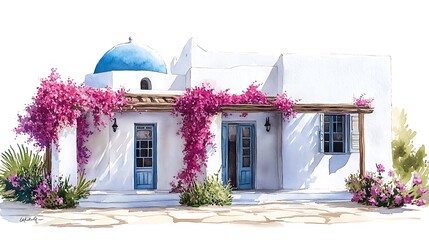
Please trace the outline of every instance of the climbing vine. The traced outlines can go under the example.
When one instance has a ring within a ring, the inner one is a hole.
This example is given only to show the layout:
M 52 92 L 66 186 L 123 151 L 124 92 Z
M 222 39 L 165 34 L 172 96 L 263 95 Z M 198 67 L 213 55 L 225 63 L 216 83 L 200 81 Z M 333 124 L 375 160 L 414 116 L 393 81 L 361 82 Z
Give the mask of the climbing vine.
M 187 89 L 184 95 L 176 100 L 173 107 L 173 115 L 182 118 L 181 125 L 178 133 L 185 141 L 183 150 L 184 156 L 184 165 L 182 169 L 175 178 L 178 181 L 170 183 L 173 192 L 181 192 L 191 187 L 196 178 L 197 174 L 202 173 L 203 167 L 206 167 L 207 159 L 208 158 L 206 148 L 213 145 L 212 139 L 214 135 L 210 131 L 210 126 L 215 115 L 221 112 L 223 106 L 229 104 L 254 104 L 275 105 L 283 114 L 284 120 L 296 115 L 293 106 L 298 101 L 288 98 L 286 94 L 278 95 L 274 102 L 269 102 L 266 96 L 258 88 L 260 85 L 253 83 L 241 94 L 229 94 L 228 90 L 215 92 L 214 89 L 207 85 L 198 86 L 192 89 Z
M 90 154 L 89 150 L 84 145 L 88 137 L 93 132 L 89 131 L 89 125 L 86 113 L 91 113 L 94 126 L 98 128 L 106 126 L 106 123 L 101 116 L 105 115 L 112 119 L 114 111 L 120 111 L 129 102 L 124 96 L 125 90 L 121 89 L 116 92 L 110 89 L 99 89 L 86 87 L 82 85 L 77 85 L 70 79 L 63 81 L 56 69 L 51 69 L 51 74 L 47 77 L 41 80 L 41 84 L 37 89 L 37 93 L 32 99 L 32 103 L 25 107 L 25 114 L 18 116 L 18 125 L 15 129 L 16 134 L 23 134 L 28 136 L 28 141 L 34 142 L 36 147 L 43 148 L 48 147 L 52 143 L 58 148 L 59 134 L 63 128 L 69 127 L 77 125 L 78 129 L 77 134 L 77 140 L 79 171 L 83 173 L 84 166 L 87 162 Z

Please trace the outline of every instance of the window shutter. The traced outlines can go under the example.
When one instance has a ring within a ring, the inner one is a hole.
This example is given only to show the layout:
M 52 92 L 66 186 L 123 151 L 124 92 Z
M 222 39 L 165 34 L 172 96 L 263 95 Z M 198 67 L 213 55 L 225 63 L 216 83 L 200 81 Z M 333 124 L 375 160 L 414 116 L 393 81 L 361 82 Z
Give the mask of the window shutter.
M 323 113 L 319 113 L 320 120 L 319 131 L 319 151 L 322 153 L 326 152 L 324 150 L 324 115 Z
M 358 120 L 358 114 L 350 114 L 349 129 L 350 129 L 349 140 L 349 148 L 351 153 L 358 152 L 359 152 L 359 130 L 358 125 L 359 127 Z

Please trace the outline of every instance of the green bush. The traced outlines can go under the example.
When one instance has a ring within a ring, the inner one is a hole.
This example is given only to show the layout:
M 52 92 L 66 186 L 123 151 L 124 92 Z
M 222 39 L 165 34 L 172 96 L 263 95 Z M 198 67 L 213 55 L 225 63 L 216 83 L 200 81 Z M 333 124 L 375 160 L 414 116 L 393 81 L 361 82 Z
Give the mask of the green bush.
M 420 175 L 423 182 L 423 186 L 429 186 L 429 181 L 428 177 L 429 171 L 429 163 L 425 159 L 427 155 L 425 151 L 425 146 L 423 145 L 416 150 L 414 146 L 413 140 L 417 133 L 411 129 L 409 127 L 407 123 L 407 115 L 404 110 L 399 111 L 399 109 L 394 108 L 392 116 L 393 122 L 393 132 L 395 137 L 392 143 L 392 149 L 393 167 L 397 176 L 398 176 L 403 183 L 409 182 L 413 172 L 417 172 Z
M 82 199 L 86 199 L 89 196 L 90 190 L 92 186 L 96 180 L 95 179 L 89 180 L 87 180 L 81 176 L 79 178 L 76 186 L 73 186 L 69 184 L 69 180 L 67 177 L 64 181 L 60 181 L 58 185 L 58 196 L 63 198 L 63 206 L 60 208 L 73 208 L 77 206 L 78 204 L 78 200 Z
M 203 206 L 208 205 L 219 205 L 217 206 L 231 205 L 232 201 L 232 189 L 230 184 L 228 182 L 225 187 L 222 182 L 219 178 L 219 172 L 212 176 L 208 176 L 202 184 L 197 181 L 194 182 L 193 187 L 188 189 L 181 193 L 179 202 L 181 205 L 185 205 L 195 207 Z
M 15 201 L 20 201 L 26 203 L 34 203 L 33 196 L 35 190 L 43 180 L 43 176 L 45 175 L 45 170 L 44 157 L 37 152 L 34 153 L 22 145 L 18 145 L 18 152 L 12 147 L 1 154 L 0 179 L 0 193 L 4 199 Z
M 34 204 L 46 208 L 73 208 L 77 206 L 79 199 L 87 198 L 90 190 L 95 180 L 86 180 L 80 175 L 76 186 L 71 185 L 68 178 L 64 179 L 60 177 L 57 183 L 54 184 L 54 188 L 52 188 L 52 182 L 49 176 L 46 176 L 45 171 L 44 157 L 38 153 L 34 153 L 22 145 L 18 145 L 17 151 L 12 147 L 1 155 L 2 159 L 0 169 L 0 193 L 3 198 L 8 200 Z

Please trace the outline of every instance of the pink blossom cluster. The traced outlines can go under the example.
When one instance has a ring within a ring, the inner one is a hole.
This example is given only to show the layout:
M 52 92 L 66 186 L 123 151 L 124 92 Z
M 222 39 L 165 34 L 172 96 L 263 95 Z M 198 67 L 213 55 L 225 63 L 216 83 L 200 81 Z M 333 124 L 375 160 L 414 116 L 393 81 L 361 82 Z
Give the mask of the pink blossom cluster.
M 355 105 L 359 107 L 372 107 L 372 104 L 374 100 L 374 98 L 365 98 L 366 93 L 362 93 L 359 98 L 353 97 L 354 106 Z
M 256 82 L 254 82 L 244 91 L 240 95 L 234 94 L 225 97 L 225 103 L 223 104 L 269 104 L 269 103 L 266 96 L 257 88 L 261 86 L 261 84 L 256 84 Z
M 115 92 L 110 89 L 99 89 L 86 87 L 82 85 L 77 85 L 70 79 L 63 81 L 55 69 L 51 69 L 51 73 L 48 77 L 41 80 L 41 84 L 37 89 L 37 93 L 32 99 L 32 103 L 26 106 L 24 115 L 18 115 L 18 125 L 15 130 L 17 134 L 24 134 L 28 135 L 28 141 L 34 141 L 37 147 L 44 148 L 53 143 L 58 147 L 58 140 L 61 129 L 77 124 L 82 128 L 88 128 L 88 124 L 84 122 L 77 123 L 77 120 L 87 112 L 92 112 L 94 126 L 98 127 L 107 125 L 102 119 L 102 115 L 106 115 L 111 119 L 113 116 L 113 111 L 120 111 L 129 102 L 124 96 L 125 90 L 121 89 Z M 81 128 L 78 132 L 78 149 L 80 158 L 79 163 L 86 163 L 89 152 L 86 148 L 82 147 L 85 141 L 83 139 L 88 137 L 91 133 L 87 130 Z
M 36 203 L 36 206 L 54 208 L 58 208 L 62 206 L 63 204 L 63 198 L 58 196 L 58 186 L 55 186 L 52 190 L 50 185 L 49 178 L 45 178 L 34 191 L 35 193 L 34 199 Z
M 366 205 L 370 205 L 380 207 L 389 207 L 387 208 L 401 207 L 405 204 L 414 204 L 418 206 L 423 206 L 426 202 L 422 197 L 429 191 L 422 185 L 422 181 L 420 177 L 417 173 L 413 174 L 412 186 L 409 188 L 398 179 L 394 178 L 394 173 L 390 169 L 388 175 L 391 179 L 385 183 L 382 174 L 386 170 L 382 164 L 376 164 L 377 173 L 367 172 L 363 178 L 358 175 L 360 174 L 351 174 L 346 180 L 346 185 L 350 193 L 353 193 L 352 201 Z
M 258 90 L 259 85 L 252 83 L 241 95 L 234 94 L 230 95 L 227 90 L 216 93 L 214 90 L 207 85 L 186 90 L 186 93 L 175 101 L 173 111 L 173 115 L 182 117 L 182 122 L 179 131 L 185 142 L 183 151 L 184 155 L 184 167 L 175 178 L 179 181 L 170 183 L 173 192 L 180 192 L 191 187 L 198 173 L 202 173 L 202 167 L 206 166 L 207 158 L 207 154 L 206 150 L 207 146 L 213 145 L 212 139 L 213 135 L 210 131 L 210 126 L 213 116 L 221 112 L 223 106 L 229 104 L 273 104 L 279 108 L 284 114 L 285 118 L 296 115 L 293 110 L 293 106 L 297 101 L 287 98 L 286 94 L 279 95 L 273 103 L 270 103 L 262 92 Z
M 84 166 L 88 163 L 88 160 L 90 156 L 90 151 L 85 144 L 86 143 L 88 138 L 93 132 L 89 130 L 89 124 L 88 124 L 86 115 L 81 115 L 81 116 L 77 118 L 77 156 L 78 168 L 78 172 L 83 175 L 85 173 L 84 169 L 85 170 Z
M 19 189 L 23 190 L 23 186 L 22 188 L 20 181 L 25 179 L 22 179 L 18 176 L 15 174 L 10 176 L 9 175 L 8 180 L 14 188 L 21 188 Z
M 290 118 L 291 117 L 296 117 L 296 113 L 293 108 L 294 106 L 299 100 L 294 100 L 290 98 L 288 98 L 286 93 L 284 93 L 279 95 L 278 95 L 274 101 L 271 103 L 274 105 L 283 113 L 283 119 L 286 120 Z

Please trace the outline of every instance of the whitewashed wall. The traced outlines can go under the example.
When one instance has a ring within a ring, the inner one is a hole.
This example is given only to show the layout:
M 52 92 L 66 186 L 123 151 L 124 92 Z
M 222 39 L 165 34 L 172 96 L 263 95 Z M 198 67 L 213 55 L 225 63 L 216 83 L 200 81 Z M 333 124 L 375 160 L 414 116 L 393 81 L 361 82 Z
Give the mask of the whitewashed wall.
M 302 99 L 301 103 L 352 103 L 354 96 L 358 97 L 362 93 L 366 93 L 368 97 L 374 97 L 374 113 L 365 116 L 365 138 L 366 164 L 367 170 L 375 171 L 375 163 L 383 163 L 387 168 L 391 167 L 391 84 L 390 61 L 388 57 L 338 55 L 327 55 L 319 56 L 288 54 L 283 56 L 284 68 L 284 77 L 283 90 L 287 91 L 290 96 Z M 283 132 L 283 188 L 288 189 L 313 188 L 344 188 L 344 179 L 351 173 L 357 172 L 359 168 L 359 153 L 340 155 L 330 155 L 319 153 L 319 114 L 299 114 L 296 118 L 286 123 Z
M 122 87 L 129 91 L 135 92 L 136 90 L 140 90 L 140 82 L 142 78 L 146 77 L 150 79 L 152 86 L 152 90 L 164 90 L 181 91 L 185 90 L 186 83 L 185 80 L 185 76 L 181 75 L 173 75 L 154 72 L 148 71 L 113 71 L 109 72 L 94 74 L 90 74 L 86 75 L 85 80 L 86 87 L 87 86 L 98 88 L 103 88 L 107 86 L 114 89 L 118 89 Z
M 134 123 L 157 123 L 157 189 L 167 191 L 171 189 L 169 184 L 183 166 L 183 157 L 182 153 L 183 143 L 182 139 L 176 135 L 179 118 L 172 117 L 170 113 L 117 113 L 115 116 L 117 120 L 118 128 L 115 134 L 111 127 L 112 123 L 109 123 L 109 127 L 99 132 L 95 129 L 93 134 L 90 138 L 87 145 L 91 151 L 92 155 L 86 170 L 88 178 L 98 178 L 93 188 L 95 190 L 134 190 Z

